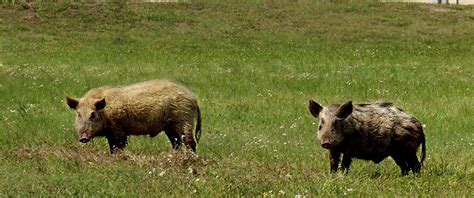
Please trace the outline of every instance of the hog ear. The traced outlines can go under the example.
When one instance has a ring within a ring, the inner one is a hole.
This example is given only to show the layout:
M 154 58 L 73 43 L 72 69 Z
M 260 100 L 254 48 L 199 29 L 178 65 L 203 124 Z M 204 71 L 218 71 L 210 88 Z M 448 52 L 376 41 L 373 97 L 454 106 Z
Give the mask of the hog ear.
M 104 98 L 100 100 L 95 103 L 95 107 L 97 111 L 101 110 L 105 108 L 106 104 L 105 98 Z
M 312 115 L 317 118 L 318 116 L 319 118 L 319 114 L 322 109 L 322 105 L 321 107 L 319 104 L 312 100 L 309 100 L 309 107 L 308 107 Z
M 351 114 L 353 110 L 353 106 L 352 101 L 349 101 L 340 106 L 336 112 L 336 117 L 341 119 L 345 119 L 346 118 Z
M 71 98 L 66 96 L 66 101 L 68 106 L 72 109 L 76 109 L 77 106 L 79 102 L 78 100 Z

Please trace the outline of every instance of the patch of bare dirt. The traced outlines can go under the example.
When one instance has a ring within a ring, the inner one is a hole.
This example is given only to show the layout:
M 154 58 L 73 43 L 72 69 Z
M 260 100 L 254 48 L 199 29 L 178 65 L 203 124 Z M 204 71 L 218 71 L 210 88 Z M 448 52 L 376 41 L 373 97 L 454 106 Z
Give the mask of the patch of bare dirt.
M 439 12 L 449 12 L 453 11 L 453 10 L 447 7 L 433 6 L 429 6 L 431 12 L 436 12 L 434 13 Z

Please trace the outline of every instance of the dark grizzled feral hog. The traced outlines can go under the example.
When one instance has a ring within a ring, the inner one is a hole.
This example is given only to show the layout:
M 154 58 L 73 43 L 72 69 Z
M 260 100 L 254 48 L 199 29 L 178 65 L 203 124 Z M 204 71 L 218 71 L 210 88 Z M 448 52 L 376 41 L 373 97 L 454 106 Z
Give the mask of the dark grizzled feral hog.
M 201 121 L 199 108 L 196 100 L 192 93 L 185 88 L 169 81 L 159 80 L 155 80 L 119 87 L 102 87 L 91 90 L 78 100 L 66 96 L 66 100 L 69 107 L 76 110 L 77 114 L 75 122 L 75 128 L 81 142 L 85 143 L 98 136 L 105 136 L 108 141 L 111 153 L 114 153 L 116 149 L 121 150 L 126 146 L 129 135 L 147 135 L 154 137 L 164 130 L 170 141 L 174 149 L 179 149 L 183 141 L 186 146 L 194 152 L 196 149 L 196 143 L 192 131 L 194 123 L 194 119 L 198 119 L 195 133 L 197 142 L 199 140 L 201 128 Z
M 332 172 L 336 172 L 338 168 L 341 154 L 343 155 L 341 165 L 342 171 L 348 171 L 353 158 L 371 160 L 375 163 L 379 163 L 388 156 L 392 157 L 401 170 L 402 175 L 407 175 L 410 170 L 414 173 L 419 173 L 426 154 L 425 141 L 425 136 L 423 132 L 422 126 L 418 120 L 395 106 L 391 103 L 386 102 L 371 104 L 363 104 L 353 105 L 351 101 L 341 105 L 322 106 L 310 99 L 309 104 L 309 110 L 313 116 L 320 119 L 317 137 L 323 148 L 329 149 L 330 157 L 330 168 Z M 421 160 L 421 164 L 418 160 L 416 153 L 420 143 L 422 145 Z

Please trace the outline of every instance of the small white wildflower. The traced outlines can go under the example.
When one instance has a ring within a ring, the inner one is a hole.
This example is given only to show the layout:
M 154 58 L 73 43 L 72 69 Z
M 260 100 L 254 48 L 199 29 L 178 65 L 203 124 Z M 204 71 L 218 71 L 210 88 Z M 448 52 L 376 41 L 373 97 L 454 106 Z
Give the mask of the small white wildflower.
M 196 174 L 197 172 L 194 168 L 190 167 L 189 166 L 188 171 L 190 174 Z
M 280 189 L 279 194 L 285 194 L 285 191 L 281 190 Z
M 421 127 L 426 128 L 426 125 L 424 124 L 421 125 L 423 126 Z
M 161 171 L 163 172 L 160 172 L 159 176 L 162 177 L 165 175 L 166 171 Z
M 296 128 L 297 124 L 296 126 L 296 123 L 293 123 L 290 127 L 290 129 L 295 128 Z
M 348 192 L 352 192 L 354 190 L 352 188 L 348 188 L 347 190 Z

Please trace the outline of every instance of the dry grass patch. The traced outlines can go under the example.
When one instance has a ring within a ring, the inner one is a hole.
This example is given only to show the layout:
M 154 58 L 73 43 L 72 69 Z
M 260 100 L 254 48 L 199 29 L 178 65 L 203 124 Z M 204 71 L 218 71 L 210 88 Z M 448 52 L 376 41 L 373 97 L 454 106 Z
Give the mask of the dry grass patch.
M 112 155 L 107 152 L 99 151 L 90 145 L 68 144 L 70 145 L 58 146 L 45 146 L 34 148 L 24 147 L 19 149 L 14 152 L 15 157 L 22 159 L 38 159 L 45 160 L 54 158 L 69 161 L 76 161 L 93 165 L 111 165 L 119 163 L 133 166 L 137 166 L 149 169 L 155 168 L 164 169 L 180 169 L 196 173 L 205 166 L 212 164 L 214 161 L 205 159 L 184 149 L 178 150 L 168 150 L 156 155 L 147 155 L 140 153 L 133 153 L 126 151 Z

